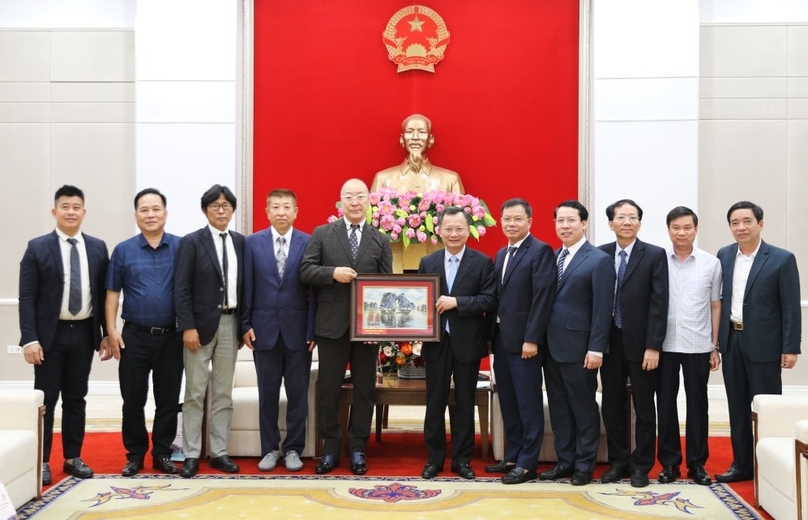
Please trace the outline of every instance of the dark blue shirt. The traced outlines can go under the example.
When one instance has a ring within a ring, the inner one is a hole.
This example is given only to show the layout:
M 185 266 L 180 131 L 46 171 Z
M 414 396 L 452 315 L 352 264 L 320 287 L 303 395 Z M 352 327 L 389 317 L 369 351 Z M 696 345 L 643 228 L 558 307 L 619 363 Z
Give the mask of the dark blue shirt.
M 124 293 L 122 316 L 123 320 L 147 327 L 170 327 L 176 324 L 174 298 L 174 266 L 176 253 L 180 242 L 180 237 L 164 232 L 160 245 L 156 248 L 151 247 L 141 233 L 117 245 L 114 250 L 108 267 L 106 286 L 108 290 Z

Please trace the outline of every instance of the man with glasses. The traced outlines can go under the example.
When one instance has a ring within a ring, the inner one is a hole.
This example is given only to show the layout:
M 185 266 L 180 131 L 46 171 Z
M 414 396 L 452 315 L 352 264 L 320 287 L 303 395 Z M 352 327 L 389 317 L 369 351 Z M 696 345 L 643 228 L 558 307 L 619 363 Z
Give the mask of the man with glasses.
M 181 239 L 177 255 L 174 286 L 178 328 L 182 333 L 186 386 L 183 407 L 183 448 L 185 460 L 179 476 L 190 478 L 198 473 L 202 444 L 202 429 L 206 393 L 210 381 L 210 466 L 228 473 L 238 472 L 240 467 L 226 454 L 233 409 L 232 396 L 233 380 L 238 349 L 241 345 L 237 309 L 242 288 L 244 236 L 228 228 L 237 205 L 236 197 L 228 187 L 215 184 L 201 196 L 201 208 L 209 224 Z
M 446 248 L 421 259 L 418 273 L 423 274 L 440 274 L 440 295 L 436 302 L 436 309 L 440 315 L 441 339 L 440 343 L 424 343 L 422 352 L 426 365 L 426 394 L 427 400 L 424 425 L 424 436 L 429 458 L 422 472 L 422 478 L 434 478 L 442 471 L 447 452 L 445 415 L 452 380 L 454 384 L 456 410 L 451 426 L 452 445 L 451 470 L 463 479 L 475 479 L 475 474 L 470 464 L 474 446 L 474 404 L 480 360 L 487 354 L 488 325 L 485 314 L 496 309 L 495 281 L 493 262 L 486 255 L 466 247 L 472 217 L 458 206 L 450 206 L 438 215 L 438 231 Z
M 502 478 L 503 484 L 519 484 L 536 478 L 537 461 L 544 435 L 544 413 L 536 413 L 543 410 L 542 375 L 542 361 L 545 355 L 546 329 L 556 285 L 556 267 L 552 247 L 530 235 L 532 221 L 532 208 L 524 199 L 517 198 L 504 201 L 501 210 L 501 225 L 509 244 L 496 254 L 495 269 L 498 305 L 493 334 L 494 368 L 508 449 L 501 463 L 484 468 L 488 473 L 506 473 Z
M 610 469 L 603 474 L 602 482 L 611 483 L 630 476 L 632 487 L 644 487 L 649 484 L 648 473 L 654 464 L 656 432 L 656 414 L 654 396 L 657 384 L 659 358 L 666 332 L 669 297 L 667 256 L 663 248 L 640 241 L 637 237 L 641 224 L 643 212 L 635 201 L 623 199 L 608 206 L 606 212 L 610 229 L 615 233 L 616 241 L 599 247 L 613 259 L 617 280 L 615 285 L 613 320 L 608 353 L 604 357 L 601 373 L 603 388 L 602 416 L 607 435 Z M 627 426 L 627 381 L 631 379 L 633 403 L 636 416 L 635 437 L 636 448 L 631 451 Z
M 378 355 L 378 346 L 351 341 L 349 335 L 350 313 L 350 284 L 358 274 L 392 273 L 392 255 L 389 238 L 367 223 L 368 189 L 365 183 L 358 179 L 350 179 L 342 187 L 340 196 L 344 217 L 315 229 L 305 251 L 299 273 L 300 282 L 318 287 L 317 308 L 315 323 L 315 339 L 318 346 L 320 368 L 318 378 L 317 412 L 319 436 L 323 441 L 323 456 L 315 471 L 318 475 L 329 473 L 338 466 L 343 440 L 339 417 L 339 397 L 347 365 L 350 364 L 353 387 L 352 420 L 349 432 L 350 470 L 357 475 L 365 474 L 368 469 L 365 453 L 375 404 L 376 363 Z

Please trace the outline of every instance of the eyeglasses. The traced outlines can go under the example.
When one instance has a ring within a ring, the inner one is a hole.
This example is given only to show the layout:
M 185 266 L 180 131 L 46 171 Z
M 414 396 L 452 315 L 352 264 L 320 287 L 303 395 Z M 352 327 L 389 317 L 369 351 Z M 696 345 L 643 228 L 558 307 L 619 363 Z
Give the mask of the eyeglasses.
M 349 204 L 355 201 L 360 203 L 365 202 L 368 198 L 368 194 L 362 194 L 356 195 L 346 194 L 341 196 L 341 200 Z
M 456 234 L 460 235 L 468 232 L 470 230 L 467 228 L 454 227 L 450 228 L 441 228 L 440 230 L 441 234 L 449 235 Z
M 619 215 L 613 218 L 614 222 L 622 223 L 627 221 L 633 224 L 634 223 L 639 222 L 639 217 L 634 215 L 626 216 L 628 215 Z
M 504 217 L 500 219 L 502 223 L 506 225 L 510 224 L 514 224 L 521 225 L 528 221 L 526 220 L 528 219 L 520 217 L 512 218 L 504 218 Z
M 214 211 L 218 212 L 219 210 L 223 210 L 226 212 L 230 211 L 233 209 L 233 205 L 229 203 L 212 203 L 208 205 L 208 208 Z

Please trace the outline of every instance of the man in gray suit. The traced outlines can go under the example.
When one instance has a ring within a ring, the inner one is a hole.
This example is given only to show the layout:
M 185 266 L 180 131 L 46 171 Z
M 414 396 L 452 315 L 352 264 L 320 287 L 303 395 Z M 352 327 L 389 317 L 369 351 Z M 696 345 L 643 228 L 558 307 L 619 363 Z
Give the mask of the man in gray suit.
M 344 217 L 315 229 L 309 242 L 301 264 L 299 278 L 302 283 L 318 287 L 315 339 L 318 346 L 320 364 L 317 401 L 318 430 L 323 442 L 323 456 L 315 471 L 319 474 L 329 473 L 339 465 L 339 455 L 343 440 L 338 414 L 340 390 L 347 365 L 350 361 L 353 387 L 352 424 L 349 432 L 350 468 L 353 473 L 359 475 L 366 473 L 365 447 L 370 434 L 372 416 L 375 403 L 375 370 L 378 348 L 359 342 L 351 342 L 349 338 L 350 306 L 350 284 L 359 273 L 392 273 L 392 255 L 389 238 L 367 223 L 368 189 L 365 183 L 358 179 L 350 179 L 343 185 L 340 195 Z

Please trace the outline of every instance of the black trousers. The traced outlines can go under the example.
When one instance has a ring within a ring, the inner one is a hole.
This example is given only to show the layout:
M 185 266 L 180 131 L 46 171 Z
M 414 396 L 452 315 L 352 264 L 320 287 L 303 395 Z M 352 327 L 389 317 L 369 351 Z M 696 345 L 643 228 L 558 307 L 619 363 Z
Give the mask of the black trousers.
M 154 458 L 171 456 L 171 445 L 177 433 L 177 419 L 183 370 L 183 346 L 180 334 L 154 335 L 124 326 L 122 335 L 125 346 L 121 351 L 119 367 L 119 382 L 123 400 L 122 415 L 122 438 L 128 457 L 142 458 L 148 452 L 149 444 L 148 433 L 145 422 L 145 407 L 148 396 L 150 373 L 152 378 L 152 387 L 155 403 L 155 411 L 152 435 L 152 454 Z
M 62 404 L 62 446 L 64 458 L 71 459 L 80 456 L 85 433 L 86 405 L 85 397 L 88 391 L 88 381 L 94 352 L 93 337 L 93 318 L 80 321 L 59 321 L 53 344 L 45 354 L 45 359 L 41 365 L 34 365 L 35 376 L 34 388 L 43 391 L 46 410 L 43 430 L 43 462 L 49 462 L 52 446 L 52 438 L 54 422 L 54 409 L 61 394 Z
M 351 407 L 351 423 L 349 431 L 349 451 L 354 452 L 365 452 L 368 439 L 370 435 L 372 418 L 375 406 L 376 363 L 378 356 L 378 345 L 349 341 L 347 332 L 343 337 L 336 339 L 317 336 L 319 359 L 317 409 L 318 430 L 323 443 L 323 454 L 339 457 L 343 440 L 341 427 L 339 421 L 339 397 L 344 378 L 346 368 L 349 362 L 353 384 L 353 399 Z
M 707 386 L 710 370 L 710 352 L 689 354 L 673 352 L 662 352 L 660 356 L 658 389 L 657 394 L 658 442 L 658 459 L 662 465 L 670 465 L 679 466 L 683 460 L 681 448 L 677 400 L 679 389 L 679 372 L 681 367 L 686 397 L 686 456 L 687 466 L 704 465 L 709 455 L 708 444 L 709 423 Z

